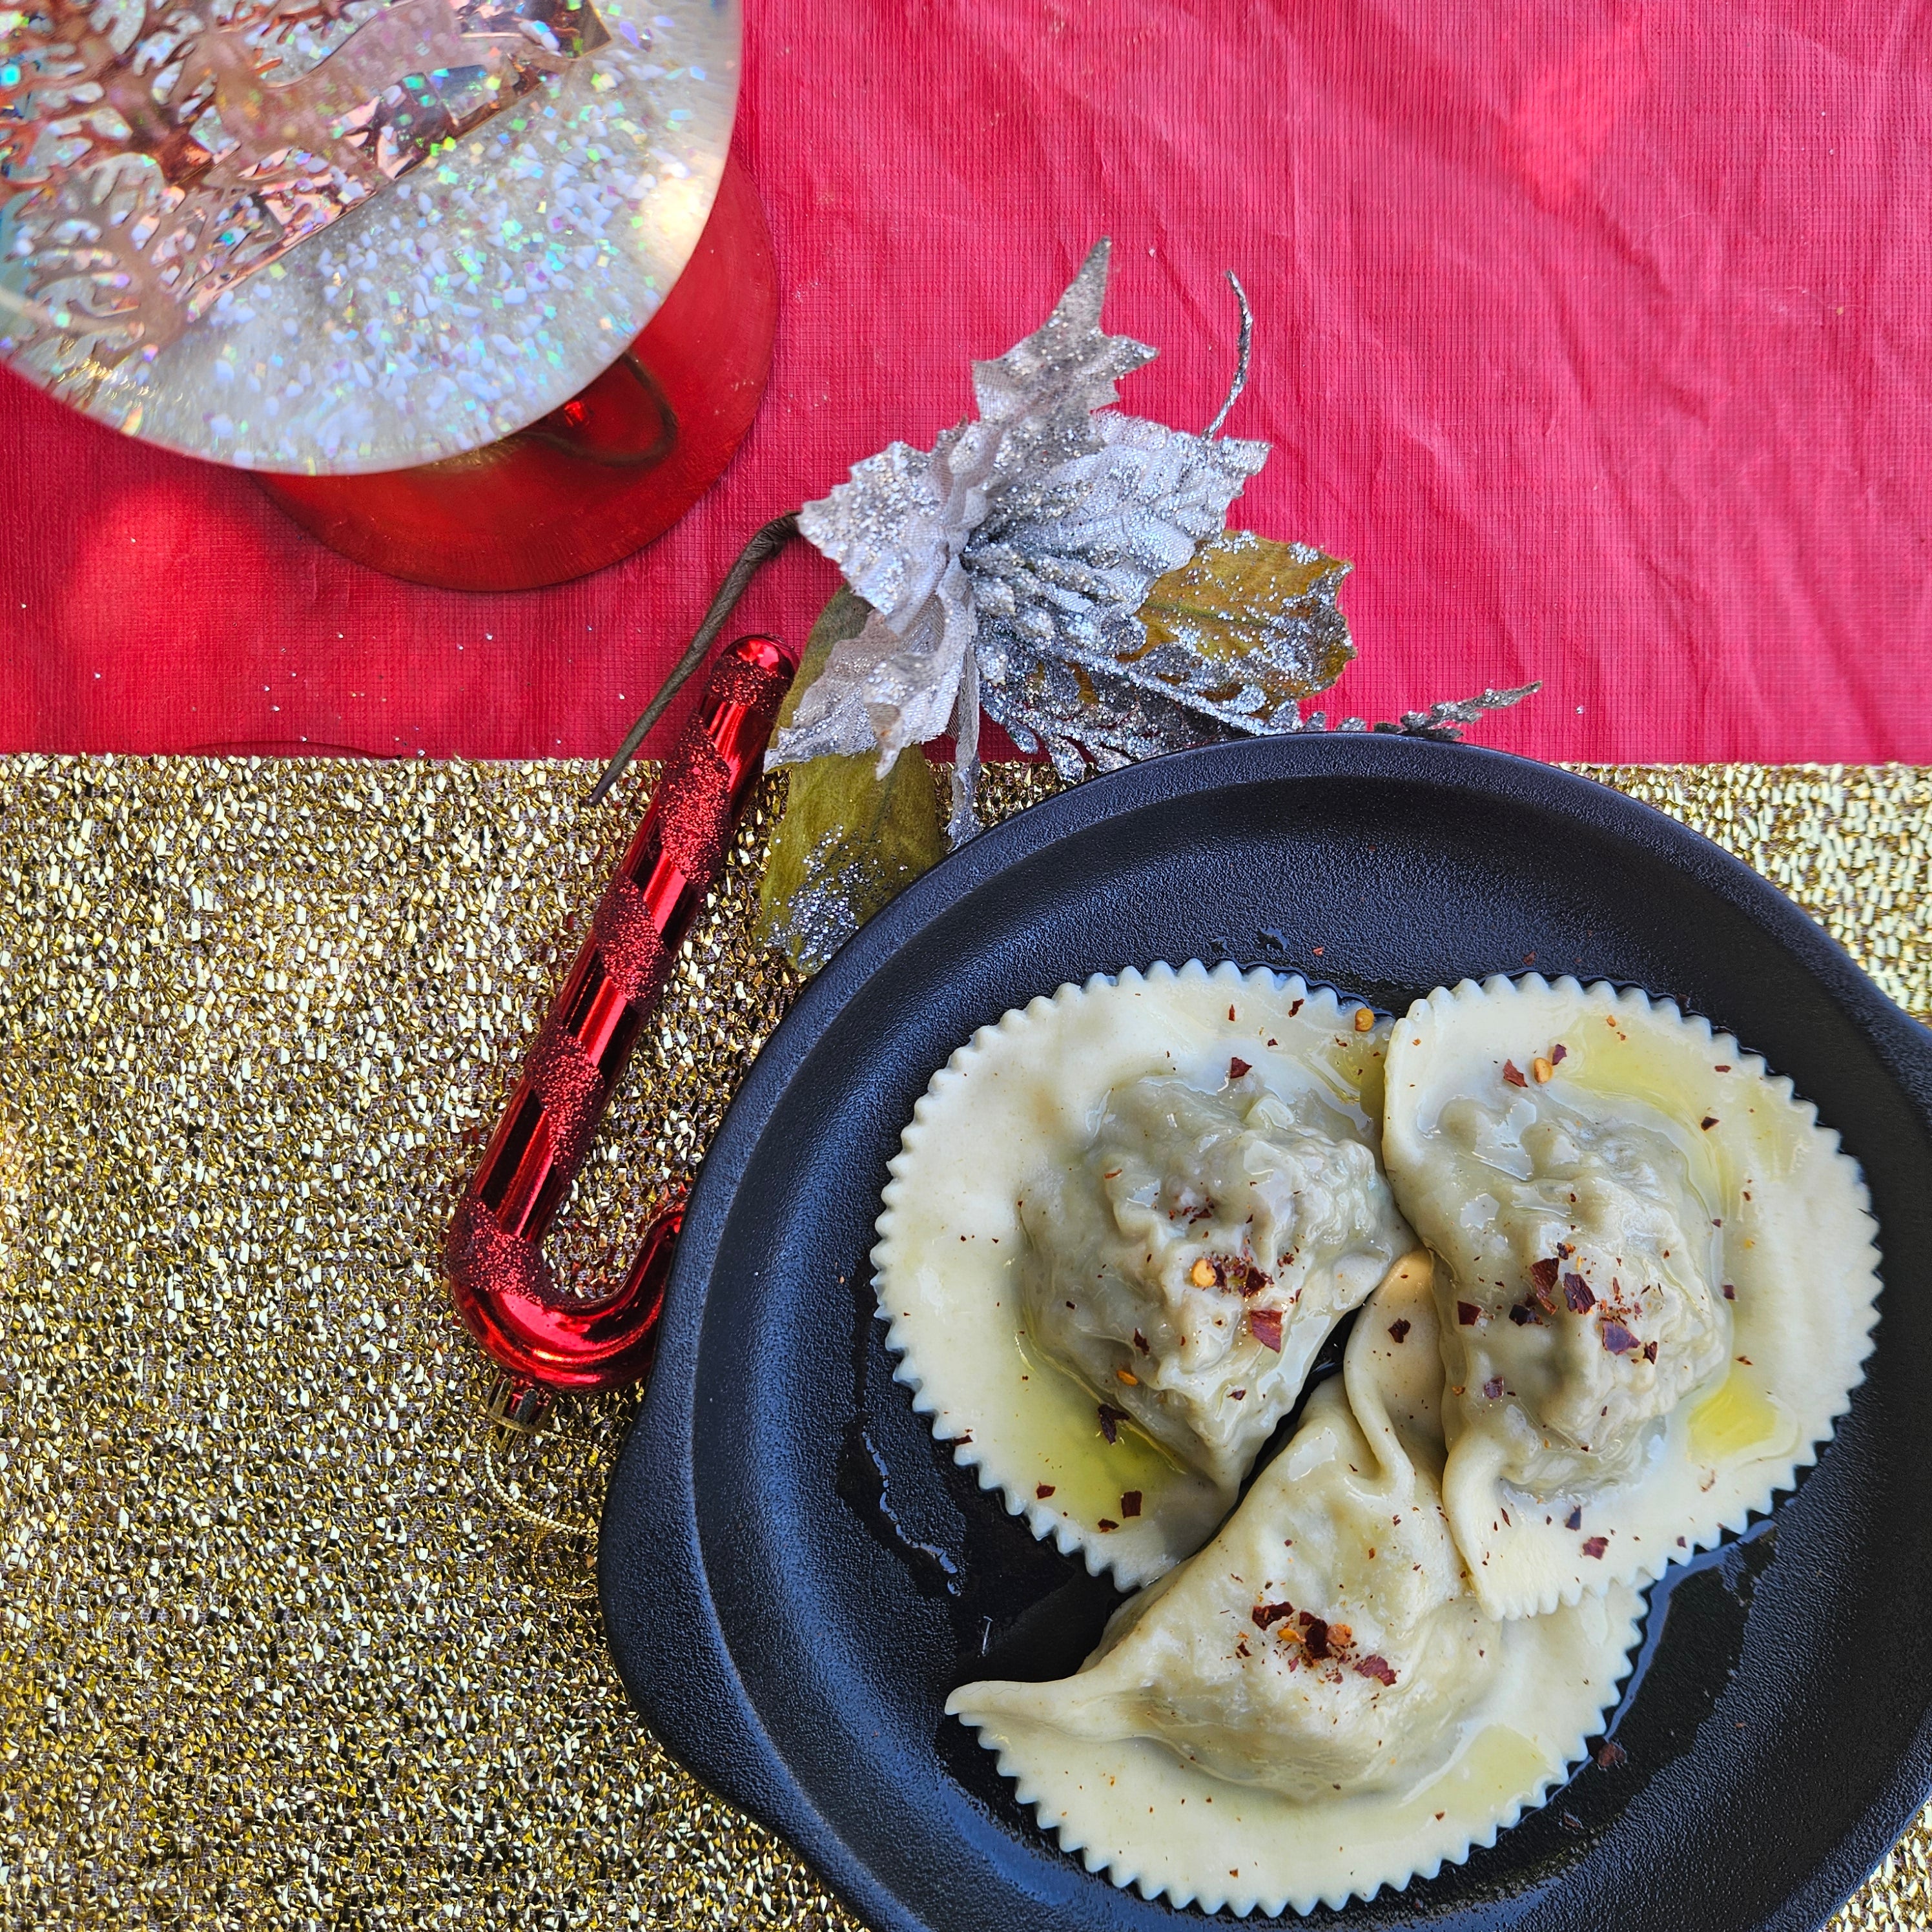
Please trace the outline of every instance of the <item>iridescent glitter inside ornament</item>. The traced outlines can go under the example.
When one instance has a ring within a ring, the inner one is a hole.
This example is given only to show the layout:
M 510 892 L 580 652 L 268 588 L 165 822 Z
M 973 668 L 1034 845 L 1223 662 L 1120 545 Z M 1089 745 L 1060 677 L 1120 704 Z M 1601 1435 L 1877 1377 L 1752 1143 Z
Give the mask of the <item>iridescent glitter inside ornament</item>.
M 168 0 L 32 0 L 0 16 L 0 357 L 49 392 L 126 432 L 244 467 L 316 473 L 392 470 L 476 448 L 545 415 L 613 362 L 652 315 L 694 248 L 717 188 L 737 90 L 740 22 L 736 5 L 672 0 L 658 13 L 632 0 L 252 0 L 209 11 Z

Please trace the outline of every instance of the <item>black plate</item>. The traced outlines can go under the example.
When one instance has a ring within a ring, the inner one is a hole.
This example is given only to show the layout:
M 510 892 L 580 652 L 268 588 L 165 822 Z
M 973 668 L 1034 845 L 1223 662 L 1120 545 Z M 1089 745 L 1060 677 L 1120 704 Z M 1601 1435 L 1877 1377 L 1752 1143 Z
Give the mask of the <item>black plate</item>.
M 790 1839 L 863 1919 L 888 1932 L 1103 1932 L 1200 1920 L 1093 1877 L 1037 1830 L 969 1733 L 940 1714 L 949 1689 L 974 1676 L 1058 1676 L 1078 1664 L 1114 1599 L 1073 1562 L 1041 1547 L 933 1445 L 880 1348 L 866 1260 L 887 1161 L 928 1077 L 978 1026 L 1070 979 L 1192 956 L 1292 969 L 1398 1011 L 1431 986 L 1524 968 L 1635 983 L 1709 1017 L 1791 1078 L 1863 1165 L 1880 1224 L 1886 1284 L 1870 1374 L 1819 1465 L 1767 1523 L 1655 1590 L 1640 1667 L 1613 1720 L 1622 1766 L 1588 1765 L 1542 1809 L 1459 1868 L 1318 1920 L 1375 1928 L 1806 1928 L 1821 1923 L 1882 1856 L 1932 1782 L 1932 1042 L 1774 888 L 1697 835 L 1588 780 L 1465 747 L 1370 736 L 1264 740 L 1178 755 L 1089 782 L 989 832 L 914 885 L 818 976 L 760 1057 L 725 1121 L 694 1194 L 676 1264 L 654 1384 L 615 1473 L 604 1518 L 600 1588 L 618 1668 L 652 1730 L 698 1776 Z

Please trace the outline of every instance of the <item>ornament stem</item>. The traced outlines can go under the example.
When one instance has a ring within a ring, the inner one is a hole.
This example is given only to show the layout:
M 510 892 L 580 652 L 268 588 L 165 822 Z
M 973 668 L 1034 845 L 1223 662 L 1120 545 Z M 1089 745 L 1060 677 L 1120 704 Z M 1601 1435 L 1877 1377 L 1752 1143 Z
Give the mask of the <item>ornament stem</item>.
M 1216 439 L 1246 386 L 1250 372 L 1252 335 L 1252 315 L 1243 285 L 1233 270 L 1225 272 L 1237 299 L 1240 313 L 1237 367 L 1230 388 L 1218 412 L 1203 433 L 1204 441 Z
M 699 668 L 757 571 L 798 532 L 798 514 L 794 512 L 771 520 L 756 532 L 742 550 L 713 598 L 688 647 L 635 723 L 598 780 L 588 801 L 593 806 L 601 802 L 628 766 L 648 734 L 690 676 Z

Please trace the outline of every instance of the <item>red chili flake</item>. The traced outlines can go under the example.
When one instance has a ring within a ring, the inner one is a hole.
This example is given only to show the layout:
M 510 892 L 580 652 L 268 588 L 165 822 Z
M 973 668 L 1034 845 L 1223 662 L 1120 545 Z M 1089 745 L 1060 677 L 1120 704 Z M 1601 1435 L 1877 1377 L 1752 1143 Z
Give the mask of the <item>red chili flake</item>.
M 1127 1413 L 1103 1402 L 1098 1406 L 1100 1426 L 1106 1441 L 1111 1445 L 1118 1440 L 1118 1424 L 1128 1419 Z
M 1722 1284 L 1723 1297 L 1728 1300 L 1736 1300 L 1736 1291 L 1734 1285 L 1728 1282 Z
M 948 1438 L 951 1443 L 961 1445 L 969 1444 L 973 1442 L 972 1432 L 968 1430 L 954 1438 Z
M 1606 1771 L 1622 1767 L 1627 1761 L 1627 1753 L 1615 1740 L 1606 1740 L 1596 1754 L 1595 1761 L 1599 1768 Z
M 1486 1398 L 1493 1400 L 1501 1398 L 1504 1390 L 1503 1378 L 1500 1376 L 1494 1376 L 1486 1381 L 1483 1386 L 1483 1393 Z
M 1505 1082 L 1519 1088 L 1525 1088 L 1527 1084 L 1524 1076 L 1512 1060 L 1506 1060 L 1502 1071 L 1502 1076 Z
M 1646 1360 L 1652 1364 L 1655 1363 L 1658 1355 L 1658 1342 L 1654 1340 L 1644 1344 L 1642 1352 Z
M 1594 1559 L 1601 1559 L 1606 1550 L 1607 1540 L 1604 1536 L 1592 1536 L 1583 1542 L 1582 1547 L 1583 1553 Z
M 1244 1400 L 1247 1390 L 1244 1388 L 1232 1389 L 1229 1391 L 1230 1399 L 1237 1401 Z
M 1292 1018 L 1298 1013 L 1305 1003 L 1303 999 L 1298 998 L 1292 1004 L 1289 1010 L 1289 1017 Z
M 1237 1057 L 1231 1057 L 1228 1066 L 1228 1078 L 1231 1080 L 1238 1080 L 1246 1075 L 1251 1070 L 1250 1064 Z
M 1114 1520 L 1102 1517 L 1097 1520 L 1096 1528 L 1102 1532 L 1110 1532 L 1118 1529 L 1120 1525 Z
M 1479 1319 L 1480 1311 L 1478 1305 L 1466 1301 L 1459 1301 L 1457 1304 L 1458 1324 L 1466 1326 L 1474 1325 Z
M 1329 1627 L 1326 1622 L 1302 1612 L 1303 1642 L 1310 1656 L 1317 1660 L 1325 1660 L 1330 1654 L 1329 1642 Z
M 1720 1073 L 1726 1073 L 1732 1070 L 1731 1065 L 1726 1064 L 1714 1066 L 1714 1071 Z
M 1251 1612 L 1251 1618 L 1256 1627 L 1265 1631 L 1274 1624 L 1294 1614 L 1292 1603 L 1284 1600 L 1276 1603 L 1256 1605 Z
M 1639 1346 L 1636 1339 L 1622 1324 L 1612 1320 L 1604 1322 L 1601 1333 L 1602 1346 L 1610 1352 L 1620 1355 L 1636 1351 Z
M 1231 1004 L 1228 1010 L 1228 1021 L 1232 1023 L 1236 1020 L 1236 1008 Z
M 1378 1654 L 1371 1654 L 1358 1660 L 1353 1666 L 1358 1673 L 1382 1683 L 1385 1686 L 1393 1686 L 1396 1680 L 1396 1672 L 1384 1658 Z
M 1567 1048 L 1561 1042 L 1557 1042 L 1552 1047 L 1550 1057 L 1552 1064 L 1560 1064 L 1567 1057 Z
M 1565 1520 L 1565 1528 L 1573 1531 L 1580 1528 L 1582 1514 L 1580 1506 L 1573 1509 Z
M 1509 1311 L 1509 1318 L 1514 1324 L 1520 1326 L 1535 1323 L 1540 1325 L 1541 1318 L 1536 1309 L 1528 1302 L 1512 1305 Z
M 1560 1822 L 1563 1828 L 1570 1831 L 1581 1832 L 1585 1828 L 1582 1821 L 1572 1813 L 1566 1810 L 1560 1814 Z
M 1045 1500 L 1055 1494 L 1056 1485 L 1042 1484 L 1036 1486 L 1036 1499 Z
M 1718 1124 L 1718 1117 L 1707 1115 L 1700 1120 L 1700 1126 L 1702 1130 L 1707 1131 Z
M 1259 1309 L 1249 1310 L 1246 1318 L 1249 1328 L 1255 1340 L 1264 1347 L 1278 1354 L 1281 1352 L 1282 1318 L 1280 1311 Z
M 1594 1293 L 1582 1276 L 1574 1272 L 1566 1272 L 1562 1278 L 1565 1303 L 1573 1313 L 1587 1313 L 1596 1304 Z
M 1138 1490 L 1130 1490 L 1122 1493 L 1120 1504 L 1124 1518 L 1136 1518 L 1142 1514 L 1142 1492 Z
M 1266 1043 L 1269 1048 L 1276 1048 L 1278 1045 L 1278 1040 L 1274 1037 L 1270 1037 Z
M 1132 1339 L 1133 1343 L 1138 1352 L 1144 1354 L 1150 1354 L 1150 1348 L 1142 1333 L 1137 1329 L 1133 1332 Z
M 1400 1318 L 1389 1326 L 1388 1333 L 1397 1345 L 1402 1343 L 1411 1330 L 1412 1324 L 1406 1318 Z
M 1560 1270 L 1560 1262 L 1556 1258 L 1545 1258 L 1534 1262 L 1530 1268 L 1530 1276 L 1534 1287 L 1544 1292 L 1552 1292 L 1556 1286 Z

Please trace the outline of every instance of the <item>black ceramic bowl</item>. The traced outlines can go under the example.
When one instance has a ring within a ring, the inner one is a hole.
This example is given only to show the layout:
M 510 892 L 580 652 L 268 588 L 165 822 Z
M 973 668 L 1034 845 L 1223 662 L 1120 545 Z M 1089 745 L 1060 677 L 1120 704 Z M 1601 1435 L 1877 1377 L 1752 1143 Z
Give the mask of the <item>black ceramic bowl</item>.
M 1061 1675 L 1083 1657 L 1114 1598 L 1076 1563 L 1042 1547 L 933 1444 L 881 1348 L 866 1260 L 887 1162 L 929 1076 L 981 1024 L 1069 980 L 1192 956 L 1292 969 L 1396 1011 L 1432 986 L 1528 968 L 1635 984 L 1708 1017 L 1791 1078 L 1863 1166 L 1880 1224 L 1885 1286 L 1869 1375 L 1820 1462 L 1766 1522 L 1654 1589 L 1640 1661 L 1611 1724 L 1622 1763 L 1587 1766 L 1543 1808 L 1460 1867 L 1318 1919 L 1374 1928 L 1797 1928 L 1818 1925 L 1864 1876 L 1924 1799 L 1932 1760 L 1932 1042 L 1777 890 L 1700 836 L 1595 783 L 1502 755 L 1386 736 L 1256 740 L 1162 759 L 1078 787 L 985 836 L 922 880 L 860 934 L 812 984 L 754 1065 L 710 1154 L 684 1225 L 652 1388 L 615 1473 L 603 1524 L 601 1594 L 619 1670 L 654 1732 L 703 1779 L 791 1840 L 859 1915 L 884 1932 L 1115 1932 L 1200 1919 L 1091 1876 L 1037 1829 L 972 1736 L 941 1714 L 947 1691 L 969 1677 Z

